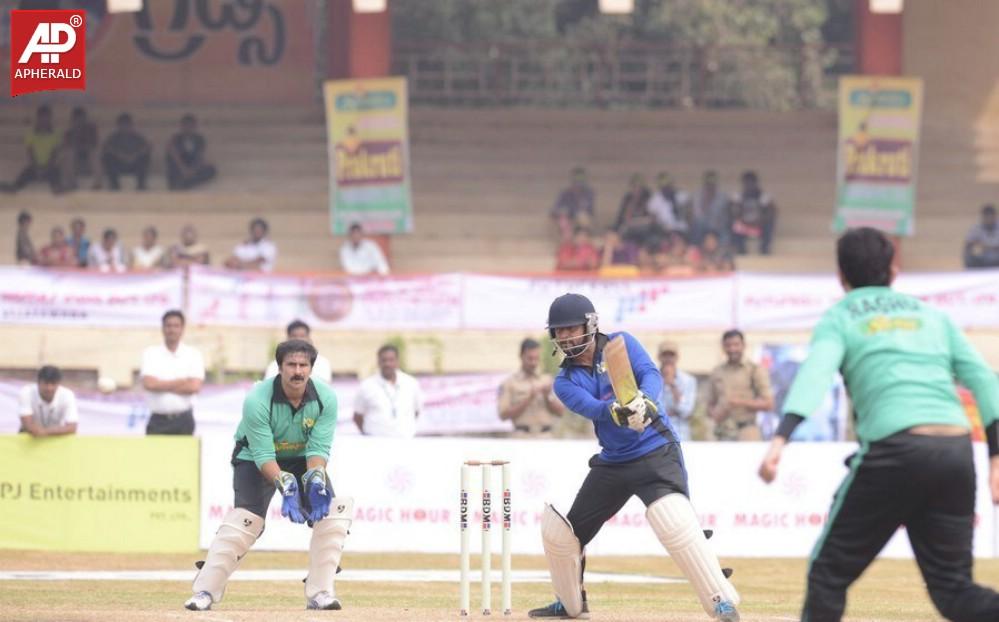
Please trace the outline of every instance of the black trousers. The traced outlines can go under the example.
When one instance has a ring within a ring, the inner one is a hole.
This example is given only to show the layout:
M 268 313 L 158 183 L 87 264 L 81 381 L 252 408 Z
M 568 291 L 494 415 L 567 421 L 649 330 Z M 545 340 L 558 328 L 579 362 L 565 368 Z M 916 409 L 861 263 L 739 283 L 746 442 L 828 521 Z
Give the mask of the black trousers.
M 234 507 L 245 509 L 266 519 L 266 514 L 272 498 L 276 491 L 274 483 L 265 479 L 254 462 L 243 460 L 233 460 L 233 471 Z M 307 514 L 311 509 L 307 495 L 301 493 L 301 479 L 307 470 L 307 462 L 305 458 L 297 458 L 277 461 L 281 470 L 293 474 L 299 482 L 300 488 L 300 498 L 303 509 Z M 335 497 L 331 489 L 330 497 Z
M 972 581 L 972 545 L 975 492 L 975 475 L 971 442 L 967 436 L 951 437 L 922 436 L 903 432 L 864 447 L 850 459 L 850 472 L 836 493 L 826 529 L 816 545 L 810 566 L 802 622 L 839 622 L 844 614 L 847 587 L 857 579 L 900 526 L 904 524 L 932 601 L 943 617 L 954 622 L 999 620 L 999 594 Z
M 167 155 L 167 174 L 168 188 L 172 190 L 181 190 L 191 188 L 206 182 L 212 179 L 216 176 L 216 171 L 215 167 L 209 164 L 202 164 L 196 165 L 193 172 L 188 176 L 184 176 L 178 163 L 172 156 Z
M 181 413 L 169 415 L 152 413 L 147 424 L 146 435 L 193 435 L 195 428 L 195 422 L 193 416 L 193 411 L 190 409 Z
M 607 520 L 613 517 L 633 495 L 638 495 L 647 507 L 667 494 L 678 493 L 688 496 L 687 477 L 679 444 L 669 443 L 633 461 L 625 463 L 611 463 L 601 460 L 597 454 L 588 461 L 590 469 L 566 517 L 583 547 L 589 543 Z
M 104 171 L 108 178 L 111 189 L 116 190 L 120 189 L 119 176 L 126 174 L 131 174 L 136 176 L 138 189 L 145 189 L 146 185 L 146 180 L 150 163 L 150 156 L 147 154 L 131 162 L 127 162 L 109 153 L 105 153 L 102 157 L 102 163 Z

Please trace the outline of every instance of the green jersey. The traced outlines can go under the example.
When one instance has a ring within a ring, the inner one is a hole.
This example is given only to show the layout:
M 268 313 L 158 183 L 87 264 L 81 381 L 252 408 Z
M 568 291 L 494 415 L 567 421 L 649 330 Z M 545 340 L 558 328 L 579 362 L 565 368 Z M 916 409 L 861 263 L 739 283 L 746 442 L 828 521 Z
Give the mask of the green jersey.
M 782 411 L 806 417 L 818 408 L 828 391 L 836 370 L 842 373 L 853 404 L 857 436 L 863 443 L 876 441 L 913 426 L 936 424 L 970 426 L 955 389 L 955 378 L 972 391 L 977 401 L 983 424 L 986 428 L 999 417 L 999 382 L 982 358 L 946 314 L 925 304 L 917 298 L 896 292 L 887 287 L 866 287 L 853 290 L 824 314 L 814 331 L 808 357 L 797 374 Z
M 256 382 L 244 400 L 242 418 L 235 434 L 236 443 L 243 445 L 236 457 L 241 460 L 253 460 L 259 469 L 266 462 L 285 459 L 317 456 L 328 460 L 330 453 L 337 416 L 337 399 L 332 389 L 321 381 L 308 381 L 306 391 L 298 408 L 294 409 L 282 390 L 280 374 L 273 379 Z

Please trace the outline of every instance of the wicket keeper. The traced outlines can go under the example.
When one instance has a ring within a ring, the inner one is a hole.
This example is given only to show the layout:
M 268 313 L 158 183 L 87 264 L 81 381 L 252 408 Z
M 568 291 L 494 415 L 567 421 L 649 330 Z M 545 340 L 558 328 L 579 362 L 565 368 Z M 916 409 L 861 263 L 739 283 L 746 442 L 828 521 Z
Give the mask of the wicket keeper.
M 552 339 L 565 358 L 553 385 L 557 396 L 568 409 L 591 420 L 602 451 L 589 460 L 590 470 L 565 517 L 547 504 L 542 519 L 542 539 L 557 600 L 551 605 L 529 611 L 530 618 L 579 618 L 589 614 L 583 585 L 584 549 L 606 521 L 615 515 L 635 493 L 647 507 L 646 516 L 658 538 L 691 583 L 708 615 L 723 622 L 738 622 L 739 595 L 725 575 L 700 526 L 688 497 L 687 478 L 677 434 L 664 414 L 662 374 L 634 337 L 625 332 L 608 335 L 598 332 L 598 316 L 592 303 L 584 296 L 570 293 L 556 298 L 550 307 L 547 328 Z M 604 357 L 604 347 L 617 335 L 622 336 L 640 394 L 627 404 L 619 404 L 615 400 Z
M 992 500 L 999 503 L 999 385 L 995 375 L 949 317 L 916 298 L 893 291 L 890 286 L 896 274 L 893 244 L 881 231 L 861 227 L 842 234 L 836 246 L 840 280 L 847 295 L 824 314 L 813 333 L 809 356 L 798 372 L 783 408 L 785 415 L 758 472 L 763 480 L 774 481 L 783 448 L 796 426 L 819 407 L 838 369 L 843 375 L 853 403 L 853 413 L 860 449 L 848 462 L 850 470 L 833 499 L 828 521 L 812 553 L 802 618 L 802 622 L 838 622 L 844 614 L 847 588 L 859 577 L 900 526 L 904 525 L 933 603 L 944 618 L 956 622 L 999 620 L 999 594 L 972 582 L 975 473 L 969 423 L 955 389 L 954 378 L 973 391 L 988 436 Z
M 334 579 L 352 517 L 353 499 L 348 497 L 336 498 L 326 471 L 337 417 L 336 394 L 324 383 L 311 380 L 310 374 L 317 357 L 317 350 L 305 340 L 289 340 L 278 345 L 275 356 L 280 371 L 276 377 L 256 383 L 244 400 L 242 418 L 236 433 L 232 460 L 235 507 L 225 516 L 193 583 L 193 596 L 184 603 L 188 610 L 204 611 L 221 601 L 229 577 L 263 531 L 267 510 L 275 491 L 281 494 L 283 515 L 295 523 L 307 523 L 313 528 L 309 552 L 309 568 L 305 586 L 306 609 L 337 610 L 342 606 L 335 594 Z

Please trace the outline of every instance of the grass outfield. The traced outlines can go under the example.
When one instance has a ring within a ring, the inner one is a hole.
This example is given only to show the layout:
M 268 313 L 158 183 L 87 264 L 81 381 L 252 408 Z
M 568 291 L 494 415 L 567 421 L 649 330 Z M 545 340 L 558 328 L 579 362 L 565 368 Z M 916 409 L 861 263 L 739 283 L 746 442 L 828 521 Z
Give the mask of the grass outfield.
M 190 593 L 187 581 L 0 581 L 0 619 L 19 621 L 62 621 L 203 620 L 207 622 L 293 620 L 389 620 L 416 621 L 457 619 L 458 585 L 442 583 L 395 583 L 341 582 L 337 591 L 345 609 L 338 612 L 305 612 L 301 582 L 231 582 L 225 600 L 208 613 L 186 612 L 181 605 Z M 913 561 L 880 560 L 871 568 L 852 589 L 846 619 L 853 621 L 940 621 L 925 592 L 922 580 Z M 740 608 L 745 622 L 797 620 L 803 589 L 805 560 L 767 559 L 726 559 L 725 564 L 735 568 L 734 582 L 744 597 Z M 707 621 L 688 585 L 593 584 L 587 587 L 593 620 L 622 621 Z M 140 555 L 68 554 L 28 551 L 0 551 L 0 570 L 188 570 L 198 555 Z M 457 555 L 350 554 L 348 550 L 342 565 L 354 569 L 457 569 Z M 670 560 L 660 557 L 595 557 L 588 560 L 588 571 L 681 576 Z M 514 615 L 500 619 L 527 620 L 526 610 L 552 600 L 549 585 L 517 583 L 513 585 Z M 305 553 L 250 552 L 241 569 L 304 569 L 306 565 Z M 983 560 L 976 563 L 976 579 L 983 583 L 999 587 L 999 560 Z M 543 557 L 515 557 L 514 569 L 544 569 Z M 473 613 L 477 605 L 478 584 L 472 584 Z M 494 608 L 499 606 L 499 586 L 494 582 Z

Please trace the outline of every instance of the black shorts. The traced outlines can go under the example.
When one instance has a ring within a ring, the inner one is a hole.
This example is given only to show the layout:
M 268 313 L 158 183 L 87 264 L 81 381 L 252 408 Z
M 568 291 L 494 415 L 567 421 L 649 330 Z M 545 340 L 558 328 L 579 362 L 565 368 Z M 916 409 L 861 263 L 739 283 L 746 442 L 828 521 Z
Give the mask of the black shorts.
M 233 471 L 234 507 L 245 509 L 257 515 L 266 519 L 266 513 L 272 498 L 276 491 L 273 481 L 266 480 L 254 462 L 243 460 L 233 460 Z M 307 470 L 307 463 L 305 457 L 278 461 L 281 470 L 293 474 L 299 483 L 300 492 L 302 487 L 301 479 Z M 299 492 L 303 509 L 307 514 L 311 508 L 307 496 Z
M 594 455 L 589 462 L 590 469 L 566 517 L 583 547 L 596 535 L 605 522 L 614 516 L 633 495 L 638 495 L 646 506 L 669 494 L 677 493 L 689 496 L 686 472 L 680 447 L 678 443 L 669 443 L 637 459 L 626 463 L 609 463 Z

